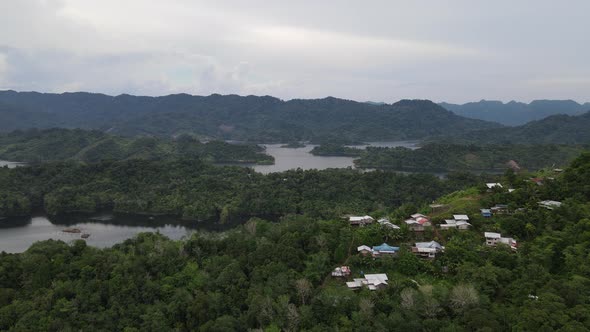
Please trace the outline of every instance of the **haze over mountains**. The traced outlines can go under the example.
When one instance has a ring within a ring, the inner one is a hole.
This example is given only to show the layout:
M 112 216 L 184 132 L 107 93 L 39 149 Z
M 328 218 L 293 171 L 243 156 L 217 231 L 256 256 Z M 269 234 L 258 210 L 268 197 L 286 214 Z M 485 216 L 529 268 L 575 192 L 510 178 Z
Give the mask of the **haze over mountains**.
M 520 102 L 513 101 L 506 103 L 499 101 L 494 101 L 482 100 L 478 102 L 473 102 L 462 104 L 438 103 L 443 107 L 459 115 L 470 118 L 496 122 L 510 126 L 521 125 L 534 120 L 539 120 L 552 115 L 560 114 L 575 115 L 590 111 L 590 103 L 580 104 L 572 100 L 535 100 L 528 104 Z
M 194 96 L 183 94 L 158 97 L 146 97 L 123 95 L 114 97 L 101 94 L 81 93 L 48 94 L 31 92 L 2 91 L 0 98 L 0 118 L 6 118 L 0 130 L 8 131 L 33 127 L 44 128 L 54 127 L 96 129 L 124 135 L 140 135 L 173 136 L 185 133 L 196 134 L 206 138 L 267 142 L 311 140 L 316 142 L 335 140 L 348 142 L 357 141 L 399 140 L 419 139 L 433 135 L 441 135 L 447 132 L 499 128 L 499 124 L 459 116 L 430 101 L 424 100 L 403 100 L 390 105 L 374 105 L 330 97 L 322 99 L 297 99 L 285 101 L 272 97 L 226 95 Z

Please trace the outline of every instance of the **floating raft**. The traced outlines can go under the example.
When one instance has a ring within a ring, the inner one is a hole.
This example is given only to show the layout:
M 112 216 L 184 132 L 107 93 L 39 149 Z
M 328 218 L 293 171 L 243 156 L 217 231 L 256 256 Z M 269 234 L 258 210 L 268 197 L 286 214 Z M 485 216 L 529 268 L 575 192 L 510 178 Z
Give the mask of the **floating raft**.
M 68 233 L 81 233 L 81 230 L 77 228 L 67 228 L 63 230 L 63 232 Z

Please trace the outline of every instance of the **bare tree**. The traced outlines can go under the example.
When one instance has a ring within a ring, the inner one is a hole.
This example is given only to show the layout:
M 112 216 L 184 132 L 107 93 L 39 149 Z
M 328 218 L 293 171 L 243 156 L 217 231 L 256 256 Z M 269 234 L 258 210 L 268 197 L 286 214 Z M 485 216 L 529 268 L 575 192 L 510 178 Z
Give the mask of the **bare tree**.
M 301 304 L 303 305 L 307 304 L 305 302 L 307 297 L 311 294 L 312 284 L 306 279 L 300 279 L 296 280 L 295 285 L 297 292 L 301 300 Z
M 372 318 L 373 312 L 374 304 L 372 300 L 367 298 L 364 298 L 359 301 L 359 309 L 362 316 L 368 319 Z
M 402 290 L 400 294 L 401 298 L 401 306 L 405 309 L 413 309 L 416 304 L 417 300 L 417 295 L 418 295 L 417 291 L 411 288 L 406 288 Z
M 478 304 L 479 300 L 479 296 L 477 290 L 471 285 L 460 284 L 462 285 L 456 285 L 452 290 L 450 296 L 450 306 L 455 310 L 460 312 L 466 308 Z

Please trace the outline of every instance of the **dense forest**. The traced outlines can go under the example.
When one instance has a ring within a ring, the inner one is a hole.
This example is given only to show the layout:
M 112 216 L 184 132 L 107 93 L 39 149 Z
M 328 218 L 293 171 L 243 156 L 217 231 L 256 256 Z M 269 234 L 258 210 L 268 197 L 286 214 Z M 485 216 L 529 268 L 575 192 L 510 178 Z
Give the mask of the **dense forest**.
M 547 167 L 559 167 L 568 164 L 589 146 L 568 145 L 468 145 L 430 143 L 424 145 L 419 149 L 412 149 L 401 147 L 392 148 L 370 147 L 360 151 L 360 158 L 354 161 L 356 166 L 362 168 L 373 168 L 403 170 L 433 170 L 444 171 L 457 170 L 502 171 L 510 168 L 536 170 Z
M 513 101 L 506 103 L 500 101 L 482 100 L 481 101 L 462 104 L 439 103 L 441 106 L 448 110 L 465 117 L 496 122 L 506 125 L 512 126 L 521 125 L 531 121 L 539 120 L 549 116 L 560 114 L 571 115 L 578 115 L 590 111 L 590 103 L 580 104 L 572 100 L 534 100 L 528 104 L 520 102 Z
M 0 134 L 0 159 L 23 162 L 39 162 L 73 160 L 85 162 L 95 162 L 103 160 L 117 160 L 140 159 L 158 160 L 180 158 L 195 158 L 216 163 L 249 163 L 270 164 L 274 163 L 274 157 L 265 154 L 263 148 L 253 144 L 231 144 L 220 141 L 212 141 L 204 143 L 188 135 L 182 135 L 174 139 L 169 139 L 153 137 L 141 137 L 129 138 L 111 135 L 95 130 L 91 131 L 62 129 L 53 129 L 41 130 L 31 129 L 24 131 L 20 130 L 5 134 Z
M 554 115 L 541 120 L 530 122 L 521 126 L 479 130 L 473 132 L 455 131 L 429 138 L 429 141 L 435 142 L 439 142 L 443 141 L 466 144 L 590 144 L 590 112 L 575 116 L 565 115 Z
M 125 135 L 177 136 L 184 133 L 193 134 L 206 138 L 261 142 L 265 143 L 303 141 L 323 142 L 335 139 L 350 141 L 372 141 L 418 139 L 432 135 L 440 135 L 452 130 L 466 131 L 489 128 L 499 128 L 499 124 L 461 117 L 429 101 L 421 100 L 403 100 L 394 104 L 374 105 L 330 97 L 310 100 L 298 99 L 285 101 L 269 96 L 265 97 L 228 95 L 194 96 L 183 94 L 158 97 L 144 97 L 125 95 L 113 97 L 100 94 L 82 93 L 47 94 L 32 92 L 0 91 L 0 118 L 13 119 L 0 126 L 0 130 L 8 131 L 19 129 L 56 127 L 94 129 Z
M 377 224 L 354 228 L 339 219 L 289 215 L 276 224 L 256 218 L 226 233 L 196 233 L 183 241 L 171 241 L 158 234 L 143 234 L 106 250 L 89 247 L 81 240 L 68 244 L 57 241 L 38 242 L 23 254 L 0 254 L 0 330 L 32 330 L 55 331 L 95 330 L 150 331 L 246 331 L 252 329 L 268 331 L 574 331 L 588 331 L 590 327 L 590 166 L 590 154 L 584 154 L 562 173 L 540 186 L 527 180 L 530 175 L 508 172 L 500 182 L 517 189 L 510 193 L 499 189 L 489 192 L 479 185 L 439 198 L 451 210 L 430 214 L 435 223 L 453 213 L 469 213 L 474 228 L 468 231 L 425 232 L 420 238 L 439 241 L 446 249 L 433 260 L 418 258 L 408 249 L 418 237 L 406 229 L 392 230 Z M 366 273 L 386 273 L 389 280 L 384 290 L 349 290 L 342 279 L 330 277 L 330 271 L 343 264 L 349 265 L 355 279 Z M 355 248 L 361 244 L 376 245 L 384 242 L 401 246 L 398 256 L 375 259 L 358 255 Z M 506 246 L 489 247 L 484 244 L 483 231 L 495 231 L 514 237 L 519 243 L 516 251 Z M 387 214 L 396 224 L 415 211 L 429 213 L 427 206 L 406 204 L 388 213 L 374 211 L 374 216 Z M 501 203 L 518 212 L 484 218 L 478 215 L 479 208 Z M 543 198 L 563 201 L 562 208 L 548 210 L 536 205 Z M 323 172 L 292 172 L 278 175 L 275 180 L 292 180 L 292 175 L 318 177 Z M 15 171 L 21 176 L 43 173 L 44 169 L 22 168 Z M 154 166 L 153 162 L 133 161 L 144 169 Z M 372 180 L 378 183 L 386 173 L 374 172 Z M 324 175 L 336 176 L 331 170 Z
M 428 202 L 441 195 L 481 181 L 477 176 L 462 173 L 452 174 L 444 180 L 426 174 L 402 175 L 389 172 L 371 172 L 363 173 L 352 169 L 312 170 L 307 171 L 297 170 L 263 175 L 248 168 L 214 166 L 198 160 L 158 161 L 131 160 L 116 162 L 104 162 L 91 164 L 67 163 L 47 163 L 30 167 L 0 168 L 0 216 L 28 215 L 33 210 L 43 210 L 52 215 L 67 213 L 94 213 L 100 211 L 112 211 L 119 213 L 175 216 L 184 219 L 227 222 L 253 216 L 277 217 L 291 213 L 325 217 L 339 217 L 347 213 L 359 213 L 396 207 L 408 202 Z

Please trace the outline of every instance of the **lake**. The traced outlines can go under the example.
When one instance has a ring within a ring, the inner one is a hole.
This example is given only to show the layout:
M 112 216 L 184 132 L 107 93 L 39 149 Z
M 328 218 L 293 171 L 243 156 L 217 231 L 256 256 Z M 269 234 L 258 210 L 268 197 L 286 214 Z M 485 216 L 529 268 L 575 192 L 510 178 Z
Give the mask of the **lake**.
M 6 167 L 11 168 L 13 168 L 19 166 L 25 165 L 24 163 L 14 162 L 7 161 L 1 160 L 0 161 L 0 167 L 8 166 Z
M 0 252 L 18 253 L 25 251 L 35 242 L 51 239 L 69 242 L 81 239 L 81 234 L 86 233 L 91 235 L 85 240 L 89 245 L 101 248 L 109 247 L 133 237 L 138 233 L 147 232 L 158 232 L 172 239 L 178 240 L 197 230 L 223 230 L 232 226 L 219 225 L 211 223 L 192 223 L 178 222 L 174 220 L 160 218 L 152 221 L 146 217 L 119 217 L 112 219 L 107 218 L 94 220 L 80 217 L 75 219 L 67 218 L 55 220 L 50 220 L 45 215 L 25 218 L 10 218 L 0 220 Z M 68 228 L 78 228 L 82 233 L 72 233 L 62 232 Z
M 309 153 L 316 145 L 308 145 L 302 148 L 288 148 L 280 147 L 284 144 L 263 144 L 262 146 L 266 148 L 266 153 L 274 157 L 275 161 L 275 165 L 249 165 L 256 171 L 265 174 L 300 168 L 304 170 L 311 169 L 345 168 L 350 167 L 354 168 L 353 157 L 348 157 L 340 156 L 336 157 L 322 156 L 315 156 Z M 419 148 L 417 141 L 394 141 L 390 142 L 370 142 L 364 145 L 354 146 L 355 148 L 364 149 L 368 146 L 383 147 L 405 147 L 413 149 Z

